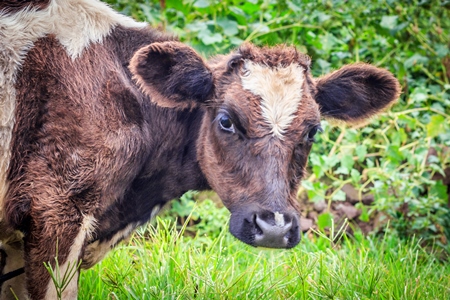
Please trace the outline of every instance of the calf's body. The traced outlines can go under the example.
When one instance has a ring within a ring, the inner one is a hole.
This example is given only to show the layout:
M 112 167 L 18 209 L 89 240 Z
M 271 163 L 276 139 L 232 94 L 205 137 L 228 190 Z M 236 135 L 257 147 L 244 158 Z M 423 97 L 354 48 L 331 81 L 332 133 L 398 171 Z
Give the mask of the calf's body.
M 55 299 L 56 291 L 43 264 L 48 261 L 54 267 L 56 252 L 62 273 L 71 265 L 81 260 L 81 267 L 91 267 L 138 226 L 150 220 L 165 203 L 189 190 L 215 189 L 231 213 L 230 232 L 250 245 L 277 248 L 292 248 L 299 242 L 299 213 L 295 198 L 315 133 L 319 130 L 321 116 L 353 122 L 362 120 L 385 108 L 399 96 L 398 83 L 389 72 L 364 64 L 351 65 L 319 79 L 313 79 L 309 71 L 310 58 L 289 47 L 260 48 L 247 44 L 226 56 L 219 56 L 206 62 L 192 49 L 157 31 L 118 14 L 99 1 L 77 0 L 42 0 L 29 3 L 7 1 L 0 4 L 0 137 L 0 186 L 3 274 L 24 263 L 25 274 L 4 283 L 1 292 L 4 299 L 12 297 L 11 288 L 19 298 Z M 64 299 L 75 299 L 77 294 L 77 275 L 62 295 Z

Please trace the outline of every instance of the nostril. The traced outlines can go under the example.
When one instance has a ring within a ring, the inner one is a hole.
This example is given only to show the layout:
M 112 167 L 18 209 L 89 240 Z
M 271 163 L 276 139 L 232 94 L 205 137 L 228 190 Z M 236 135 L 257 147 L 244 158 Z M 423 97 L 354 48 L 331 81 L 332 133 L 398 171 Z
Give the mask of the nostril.
M 274 213 L 265 211 L 261 213 L 252 214 L 252 218 L 254 219 L 253 228 L 255 234 L 254 237 L 254 241 L 253 245 L 257 246 L 273 248 L 291 248 L 299 243 L 300 237 L 298 227 L 298 219 L 294 214 L 275 212 Z
M 232 213 L 230 223 L 230 232 L 242 241 L 248 244 L 259 247 L 276 248 L 291 248 L 298 244 L 300 240 L 299 219 L 297 214 L 287 211 L 279 211 L 275 212 L 268 210 L 261 210 L 237 212 Z
M 262 229 L 258 224 L 258 217 L 255 213 L 253 216 L 253 223 L 255 227 L 256 233 L 256 235 L 263 235 L 264 233 Z
M 284 217 L 282 222 L 280 221 L 275 221 L 275 225 L 272 220 L 270 223 L 263 219 L 262 219 L 258 216 L 256 216 L 255 225 L 261 230 L 261 234 L 266 236 L 267 237 L 284 237 L 288 233 L 292 226 L 292 222 L 286 223 L 285 224 Z

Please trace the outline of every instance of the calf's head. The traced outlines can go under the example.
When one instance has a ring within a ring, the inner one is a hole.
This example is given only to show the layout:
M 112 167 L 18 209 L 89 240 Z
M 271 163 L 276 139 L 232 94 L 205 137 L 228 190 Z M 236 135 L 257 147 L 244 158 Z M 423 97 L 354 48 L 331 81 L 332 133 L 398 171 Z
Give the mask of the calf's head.
M 352 123 L 361 122 L 385 108 L 399 96 L 399 83 L 388 71 L 365 64 L 349 65 L 315 80 L 310 73 L 310 60 L 308 56 L 298 53 L 295 48 L 282 46 L 271 48 L 259 48 L 247 43 L 229 55 L 216 57 L 205 63 L 190 47 L 177 42 L 165 42 L 151 44 L 139 50 L 132 59 L 130 67 L 139 85 L 158 105 L 180 109 L 191 109 L 199 106 L 204 112 L 197 148 L 199 164 L 210 185 L 218 194 L 231 213 L 230 230 L 233 235 L 249 245 L 276 248 L 291 248 L 300 241 L 299 212 L 296 197 L 298 188 L 305 171 L 307 160 L 315 135 L 320 129 L 320 117 L 331 118 Z

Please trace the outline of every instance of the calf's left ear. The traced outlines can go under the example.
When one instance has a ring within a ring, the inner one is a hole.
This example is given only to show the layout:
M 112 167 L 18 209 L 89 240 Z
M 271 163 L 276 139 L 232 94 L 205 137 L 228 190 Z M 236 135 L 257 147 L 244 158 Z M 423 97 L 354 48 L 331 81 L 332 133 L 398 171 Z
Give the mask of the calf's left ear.
M 179 42 L 173 41 L 153 43 L 138 50 L 134 55 L 130 62 L 130 69 L 133 74 L 135 79 L 145 93 L 149 95 L 152 101 L 163 107 L 169 107 L 181 109 L 194 107 L 204 102 L 212 96 L 213 90 L 213 75 L 200 56 L 191 48 Z
M 315 97 L 316 102 L 320 105 L 322 116 L 352 123 L 361 121 L 377 113 L 390 106 L 400 96 L 400 85 L 398 81 L 389 71 L 375 67 L 371 65 L 362 63 L 347 65 L 336 71 L 317 79 L 316 84 L 317 91 Z

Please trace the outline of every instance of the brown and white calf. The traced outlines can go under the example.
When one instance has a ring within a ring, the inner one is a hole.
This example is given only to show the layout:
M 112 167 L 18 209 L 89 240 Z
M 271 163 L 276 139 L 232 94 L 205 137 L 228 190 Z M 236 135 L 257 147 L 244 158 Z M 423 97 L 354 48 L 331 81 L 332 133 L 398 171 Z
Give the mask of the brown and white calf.
M 298 212 L 296 193 L 322 116 L 352 123 L 363 121 L 390 105 L 399 96 L 399 83 L 389 72 L 366 64 L 349 65 L 317 80 L 310 75 L 310 58 L 291 47 L 259 48 L 247 43 L 228 55 L 216 57 L 206 62 L 191 48 L 147 26 L 115 12 L 102 2 L 90 0 L 52 0 L 18 1 L 0 1 L 0 182 L 2 259 L 3 274 L 25 265 L 25 274 L 5 282 L 2 287 L 2 298 L 12 298 L 11 288 L 19 298 L 56 299 L 55 290 L 43 262 L 54 264 L 57 251 L 62 274 L 69 264 L 82 260 L 82 267 L 91 267 L 138 226 L 146 223 L 169 201 L 189 190 L 214 189 L 231 212 L 230 232 L 249 245 L 277 248 L 292 248 L 300 241 Z M 63 299 L 77 299 L 77 275 L 63 294 Z

